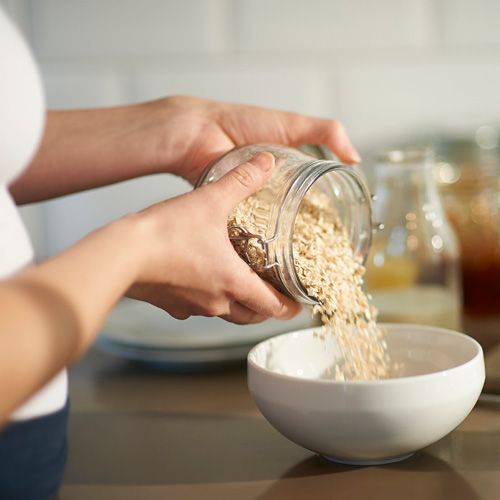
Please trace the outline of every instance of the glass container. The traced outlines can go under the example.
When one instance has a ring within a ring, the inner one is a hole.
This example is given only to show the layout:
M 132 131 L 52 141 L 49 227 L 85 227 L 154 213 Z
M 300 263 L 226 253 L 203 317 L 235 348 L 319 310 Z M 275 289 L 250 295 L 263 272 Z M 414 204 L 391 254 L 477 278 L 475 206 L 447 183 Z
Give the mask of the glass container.
M 374 183 L 372 190 L 376 198 L 373 204 L 374 216 L 384 224 L 384 230 L 375 234 L 366 264 L 367 270 L 365 278 L 366 288 L 379 312 L 379 321 L 427 324 L 460 330 L 461 320 L 461 301 L 459 253 L 455 235 L 445 216 L 434 175 L 434 159 L 431 149 L 414 147 L 388 151 L 380 156 L 374 167 Z
M 462 258 L 462 281 L 464 301 L 464 310 L 466 314 L 488 316 L 500 314 L 500 205 L 498 139 L 494 144 L 478 141 L 481 137 L 474 139 L 452 139 L 442 140 L 438 149 L 440 161 L 436 172 L 441 193 L 447 214 L 457 233 L 460 243 Z M 487 128 L 482 126 L 478 131 L 482 129 L 486 132 Z
M 245 146 L 232 150 L 214 162 L 205 172 L 198 182 L 197 186 L 216 181 L 234 167 L 249 160 L 259 152 L 268 151 L 275 156 L 275 166 L 271 178 L 259 191 L 259 210 L 257 218 L 257 230 L 251 233 L 240 227 L 228 227 L 233 245 L 244 245 L 251 239 L 259 245 L 264 255 L 263 262 L 255 262 L 247 252 L 245 259 L 261 277 L 272 283 L 275 287 L 299 302 L 307 304 L 316 304 L 316 300 L 308 295 L 296 272 L 292 244 L 295 219 L 303 198 L 311 187 L 315 186 L 330 197 L 349 235 L 355 255 L 364 260 L 368 252 L 372 236 L 371 202 L 369 192 L 360 173 L 332 159 L 320 159 L 300 150 L 276 145 L 259 144 Z

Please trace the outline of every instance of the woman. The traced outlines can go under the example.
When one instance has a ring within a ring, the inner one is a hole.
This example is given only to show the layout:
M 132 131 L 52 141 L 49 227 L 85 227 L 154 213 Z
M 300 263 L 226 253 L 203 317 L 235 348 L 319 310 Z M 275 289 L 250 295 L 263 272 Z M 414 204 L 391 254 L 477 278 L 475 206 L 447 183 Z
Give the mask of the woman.
M 237 145 L 260 142 L 288 144 L 325 143 L 346 163 L 360 160 L 338 122 L 253 107 L 185 97 L 171 97 L 143 104 L 116 108 L 45 113 L 39 75 L 27 46 L 0 8 L 0 282 L 0 425 L 0 498 L 45 499 L 57 494 L 65 458 L 65 431 L 67 412 L 67 384 L 65 367 L 77 360 L 88 349 L 110 309 L 124 294 L 154 304 L 180 320 L 192 315 L 219 316 L 235 323 L 254 323 L 270 317 L 289 318 L 297 312 L 299 306 L 260 279 L 235 253 L 229 241 L 226 228 L 227 215 L 237 203 L 257 190 L 267 179 L 273 167 L 273 157 L 265 152 L 235 169 L 218 182 L 129 215 L 94 232 L 65 252 L 41 264 L 33 264 L 31 244 L 14 205 L 43 200 L 147 174 L 170 172 L 194 183 L 210 161 Z

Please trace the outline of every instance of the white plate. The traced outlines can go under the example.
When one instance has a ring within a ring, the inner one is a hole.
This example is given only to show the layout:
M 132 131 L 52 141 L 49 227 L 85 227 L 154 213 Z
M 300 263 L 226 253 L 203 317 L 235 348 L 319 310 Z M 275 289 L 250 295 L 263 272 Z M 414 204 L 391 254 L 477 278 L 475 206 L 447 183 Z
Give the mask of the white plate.
M 125 299 L 115 308 L 104 325 L 101 336 L 110 341 L 127 346 L 169 349 L 173 350 L 194 349 L 213 349 L 226 350 L 231 347 L 251 346 L 271 336 L 281 333 L 311 326 L 312 322 L 309 311 L 305 309 L 297 317 L 287 321 L 271 320 L 255 325 L 235 325 L 218 318 L 193 317 L 182 321 L 174 319 L 162 310 L 145 303 L 129 299 Z
M 157 369 L 174 372 L 196 371 L 216 368 L 232 363 L 243 361 L 254 344 L 243 346 L 228 346 L 224 348 L 200 349 L 178 349 L 144 348 L 118 343 L 102 335 L 97 340 L 95 345 L 99 350 L 118 357 L 142 363 Z

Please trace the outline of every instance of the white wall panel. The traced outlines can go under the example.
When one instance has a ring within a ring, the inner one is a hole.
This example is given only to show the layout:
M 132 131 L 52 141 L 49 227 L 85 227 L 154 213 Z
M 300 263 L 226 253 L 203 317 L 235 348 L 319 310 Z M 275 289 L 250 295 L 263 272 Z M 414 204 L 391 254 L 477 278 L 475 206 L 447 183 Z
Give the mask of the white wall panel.
M 220 49 L 225 42 L 224 29 L 220 22 L 224 17 L 225 2 L 220 0 L 87 0 L 32 0 L 33 18 L 33 38 L 39 54 L 45 57 L 60 57 L 91 56 L 100 57 L 140 55 L 152 53 L 181 53 L 194 51 L 209 52 Z
M 498 90 L 500 86 L 500 62 L 483 63 L 472 61 L 458 63 L 438 60 L 433 62 L 401 61 L 397 62 L 371 63 L 347 66 L 343 69 L 339 80 L 342 115 L 346 117 L 345 122 L 354 138 L 362 144 L 370 144 L 376 147 L 378 141 L 392 138 L 411 138 L 413 133 L 420 133 L 442 127 L 458 131 L 463 131 L 482 122 L 500 122 L 500 110 L 498 106 Z
M 126 78 L 118 71 L 98 65 L 67 64 L 63 65 L 45 63 L 42 68 L 44 84 L 49 108 L 68 108 L 91 107 L 119 105 L 129 102 L 131 98 Z
M 199 67 L 179 71 L 175 68 L 159 70 L 139 69 L 134 82 L 134 89 L 136 100 L 150 99 L 164 95 L 187 94 L 209 98 L 250 104 L 300 112 L 322 114 L 333 107 L 336 96 L 335 88 L 328 89 L 331 93 L 325 96 L 325 75 L 309 67 L 293 67 L 276 65 L 272 67 L 253 63 L 249 66 L 233 64 Z
M 500 46 L 500 31 L 499 27 L 500 17 L 500 2 L 497 0 L 443 0 L 442 20 L 443 24 L 442 28 L 444 41 L 447 45 L 460 47 L 471 46 L 479 48 L 482 45 L 493 45 Z
M 296 0 L 288 0 L 284 2 L 280 0 L 237 0 L 237 32 L 238 46 L 245 50 L 321 50 L 354 48 L 359 49 L 377 47 L 389 48 L 396 47 L 415 47 L 427 44 L 428 31 L 426 26 L 430 21 L 427 17 L 429 13 L 425 0 Z
M 34 45 L 44 75 L 49 105 L 59 108 L 111 105 L 175 94 L 191 94 L 340 118 L 346 125 L 356 145 L 363 149 L 377 148 L 391 140 L 410 139 L 416 134 L 441 128 L 469 130 L 481 122 L 500 123 L 500 111 L 497 97 L 500 84 L 500 72 L 497 48 L 500 44 L 500 2 L 491 0 L 57 0 L 0 0 Z M 46 242 L 51 252 L 64 247 L 90 230 L 126 212 L 188 189 L 181 181 L 165 176 L 134 181 L 46 204 L 47 227 L 40 223 L 44 218 L 39 206 L 23 209 L 38 246 Z

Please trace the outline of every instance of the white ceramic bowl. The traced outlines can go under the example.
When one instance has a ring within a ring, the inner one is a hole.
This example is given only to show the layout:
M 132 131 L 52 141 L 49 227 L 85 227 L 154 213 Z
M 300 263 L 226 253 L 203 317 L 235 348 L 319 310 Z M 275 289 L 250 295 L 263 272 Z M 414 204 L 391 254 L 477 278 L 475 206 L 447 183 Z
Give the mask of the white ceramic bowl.
M 248 354 L 248 382 L 250 391 L 258 407 L 267 420 L 281 433 L 294 442 L 331 460 L 351 464 L 373 464 L 388 463 L 406 458 L 416 451 L 440 439 L 460 424 L 473 408 L 480 394 L 485 378 L 483 354 L 480 345 L 473 339 L 461 333 L 434 327 L 406 324 L 386 324 L 388 350 L 392 360 L 404 365 L 397 377 L 378 381 L 339 382 L 319 378 L 338 354 L 334 339 L 329 335 L 325 341 L 313 335 L 315 328 L 279 335 L 259 344 Z

